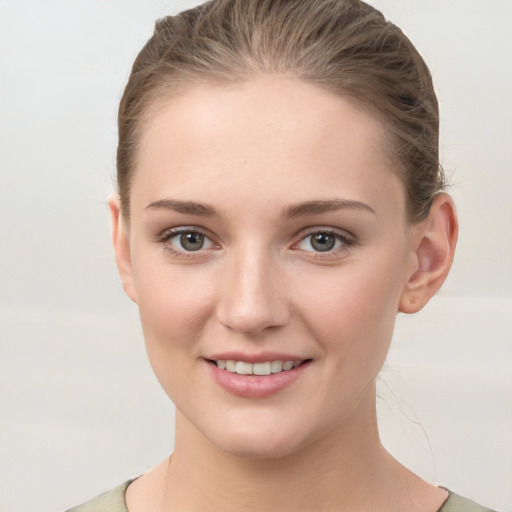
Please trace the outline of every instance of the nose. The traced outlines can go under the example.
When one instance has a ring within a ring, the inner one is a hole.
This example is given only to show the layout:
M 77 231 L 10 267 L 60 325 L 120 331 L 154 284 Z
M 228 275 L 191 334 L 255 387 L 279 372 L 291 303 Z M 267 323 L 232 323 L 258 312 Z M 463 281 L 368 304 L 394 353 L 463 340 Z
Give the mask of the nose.
M 287 324 L 290 316 L 289 306 L 286 296 L 285 285 L 279 265 L 271 255 L 262 251 L 251 250 L 249 246 L 237 254 L 232 254 L 223 273 L 220 294 L 220 299 L 217 305 L 217 317 L 220 323 L 231 330 L 250 336 L 255 336 Z

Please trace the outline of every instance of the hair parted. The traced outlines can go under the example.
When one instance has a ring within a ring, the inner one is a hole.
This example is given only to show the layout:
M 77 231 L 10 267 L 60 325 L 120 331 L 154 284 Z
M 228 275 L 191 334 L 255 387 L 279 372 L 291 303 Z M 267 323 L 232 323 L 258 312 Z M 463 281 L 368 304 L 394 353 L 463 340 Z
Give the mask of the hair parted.
M 393 167 L 405 184 L 409 220 L 416 223 L 428 215 L 433 196 L 445 187 L 444 175 L 439 163 L 439 117 L 437 101 L 428 67 L 414 46 L 398 27 L 387 21 L 378 10 L 359 0 L 213 0 L 174 16 L 169 16 L 156 21 L 154 33 L 136 58 L 119 107 L 118 124 L 117 176 L 123 214 L 128 219 L 130 183 L 137 167 L 137 147 L 145 117 L 158 99 L 164 98 L 198 83 L 237 83 L 262 74 L 273 74 L 295 77 L 351 99 L 369 108 L 385 123 L 389 136 L 389 150 Z

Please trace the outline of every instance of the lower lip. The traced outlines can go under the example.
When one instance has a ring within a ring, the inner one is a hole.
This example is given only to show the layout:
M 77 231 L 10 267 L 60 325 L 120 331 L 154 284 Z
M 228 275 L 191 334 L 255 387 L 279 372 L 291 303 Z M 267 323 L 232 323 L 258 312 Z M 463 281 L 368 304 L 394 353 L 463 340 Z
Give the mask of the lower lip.
M 227 391 L 237 396 L 245 398 L 263 398 L 271 396 L 278 393 L 291 385 L 298 379 L 299 379 L 311 362 L 307 361 L 297 367 L 290 370 L 285 370 L 278 373 L 263 376 L 251 375 L 241 375 L 218 368 L 214 363 L 207 362 L 210 369 L 217 384 Z

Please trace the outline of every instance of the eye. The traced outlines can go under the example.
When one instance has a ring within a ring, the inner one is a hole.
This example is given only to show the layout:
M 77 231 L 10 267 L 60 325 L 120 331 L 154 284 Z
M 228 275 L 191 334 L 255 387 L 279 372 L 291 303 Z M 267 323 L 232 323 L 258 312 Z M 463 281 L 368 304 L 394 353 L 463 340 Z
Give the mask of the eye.
M 174 229 L 164 233 L 158 240 L 166 245 L 169 250 L 176 253 L 189 253 L 212 248 L 214 245 L 213 241 L 202 232 L 195 229 Z
M 204 234 L 196 232 L 186 232 L 177 235 L 171 238 L 169 241 L 175 245 L 179 245 L 182 250 L 189 251 L 196 251 L 204 248 L 204 247 L 208 242 Z
M 336 232 L 326 231 L 317 231 L 319 232 L 310 233 L 297 244 L 298 249 L 308 252 L 324 253 L 336 250 L 343 246 L 347 246 L 351 243 L 348 237 Z

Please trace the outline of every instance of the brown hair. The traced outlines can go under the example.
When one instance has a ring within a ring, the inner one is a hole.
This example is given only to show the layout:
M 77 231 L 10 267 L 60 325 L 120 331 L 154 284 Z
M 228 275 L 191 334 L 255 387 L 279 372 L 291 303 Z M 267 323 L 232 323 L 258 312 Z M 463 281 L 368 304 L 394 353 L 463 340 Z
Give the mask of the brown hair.
M 439 123 L 438 106 L 430 73 L 422 57 L 400 29 L 385 19 L 379 11 L 359 0 L 213 0 L 197 7 L 157 21 L 153 35 L 136 58 L 120 105 L 118 118 L 119 140 L 117 155 L 117 175 L 123 213 L 128 218 L 130 182 L 136 170 L 137 145 L 145 117 L 156 100 L 198 82 L 239 82 L 260 74 L 279 74 L 298 78 L 350 98 L 371 109 L 384 121 L 390 136 L 390 153 L 395 171 L 401 176 L 406 189 L 408 217 L 411 222 L 422 220 L 428 215 L 433 196 L 444 187 L 444 176 L 439 163 Z

